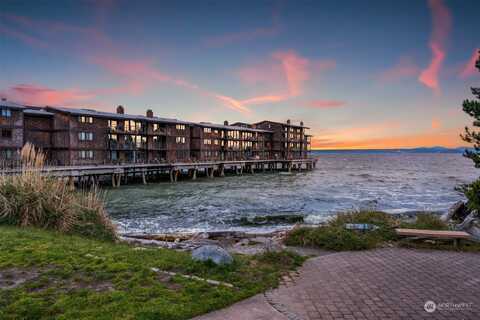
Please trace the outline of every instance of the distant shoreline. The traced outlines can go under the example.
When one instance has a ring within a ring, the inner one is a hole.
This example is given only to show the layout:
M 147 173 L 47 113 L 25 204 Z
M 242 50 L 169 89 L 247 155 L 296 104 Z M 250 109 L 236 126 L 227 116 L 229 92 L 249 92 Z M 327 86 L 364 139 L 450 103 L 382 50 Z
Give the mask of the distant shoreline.
M 344 153 L 366 154 L 385 153 L 410 153 L 414 154 L 423 153 L 436 153 L 463 154 L 468 147 L 449 148 L 441 147 L 424 147 L 420 148 L 408 148 L 386 149 L 327 149 L 311 150 L 311 153 L 315 154 L 316 153 L 328 154 L 329 153 L 333 154 Z

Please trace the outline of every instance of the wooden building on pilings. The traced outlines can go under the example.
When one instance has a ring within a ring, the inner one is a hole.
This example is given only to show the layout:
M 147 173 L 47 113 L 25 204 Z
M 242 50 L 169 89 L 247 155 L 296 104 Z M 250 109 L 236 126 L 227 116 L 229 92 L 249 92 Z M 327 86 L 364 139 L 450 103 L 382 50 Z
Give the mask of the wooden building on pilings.
M 289 120 L 284 123 L 270 121 L 264 121 L 253 124 L 239 123 L 229 124 L 226 120 L 222 125 L 204 122 L 197 123 L 155 116 L 151 109 L 147 110 L 145 115 L 133 115 L 125 113 L 124 107 L 118 106 L 115 113 L 87 109 L 56 107 L 43 107 L 27 106 L 3 100 L 0 103 L 0 160 L 4 163 L 18 159 L 21 147 L 28 141 L 44 151 L 51 166 L 80 166 L 160 164 L 210 162 L 215 163 L 236 161 L 281 160 L 307 159 L 310 148 L 310 138 L 303 123 L 293 125 Z

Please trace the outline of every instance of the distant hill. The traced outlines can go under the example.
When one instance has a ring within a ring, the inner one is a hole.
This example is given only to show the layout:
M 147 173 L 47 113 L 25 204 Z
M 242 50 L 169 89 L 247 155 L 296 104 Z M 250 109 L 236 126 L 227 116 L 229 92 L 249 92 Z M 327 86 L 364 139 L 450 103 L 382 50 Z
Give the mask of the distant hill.
M 347 150 L 343 149 L 339 150 L 312 150 L 313 153 L 323 153 L 321 154 L 330 153 L 352 153 L 361 154 L 384 153 L 457 153 L 462 154 L 465 150 L 471 148 L 465 147 L 449 148 L 437 146 L 435 147 L 427 147 L 411 148 L 387 149 L 353 149 Z

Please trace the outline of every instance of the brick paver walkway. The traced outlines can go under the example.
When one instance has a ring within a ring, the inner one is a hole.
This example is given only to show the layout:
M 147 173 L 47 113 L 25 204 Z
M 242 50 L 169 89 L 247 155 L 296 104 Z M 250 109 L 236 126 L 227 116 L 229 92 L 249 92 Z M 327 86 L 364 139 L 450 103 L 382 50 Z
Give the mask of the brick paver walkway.
M 300 276 L 294 283 L 283 285 L 267 295 L 270 301 L 286 307 L 301 319 L 480 319 L 480 254 L 442 251 L 424 251 L 393 248 L 359 252 L 343 252 L 308 260 L 300 272 Z M 427 300 L 437 303 L 437 309 L 429 314 L 423 309 Z M 457 304 L 465 303 L 461 305 L 441 307 L 443 303 Z
M 425 319 L 480 319 L 480 254 L 442 251 L 426 251 L 392 248 L 358 252 L 348 252 L 336 253 L 308 260 L 300 270 L 299 275 L 292 281 L 286 281 L 279 288 L 265 294 L 266 299 L 258 299 L 247 308 L 271 312 L 272 307 L 286 319 Z M 239 319 L 244 320 L 263 319 L 247 312 L 237 304 L 231 307 L 214 313 L 215 317 L 208 315 L 201 317 L 202 320 L 220 319 Z M 430 313 L 424 311 L 424 306 L 427 301 L 436 302 L 436 310 Z

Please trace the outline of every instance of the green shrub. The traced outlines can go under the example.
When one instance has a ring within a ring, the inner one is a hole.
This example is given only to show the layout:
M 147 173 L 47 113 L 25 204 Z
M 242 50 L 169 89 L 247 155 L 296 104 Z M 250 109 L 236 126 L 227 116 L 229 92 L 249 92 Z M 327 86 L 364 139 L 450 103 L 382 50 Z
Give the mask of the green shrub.
M 335 218 L 329 221 L 327 225 L 314 228 L 298 228 L 291 231 L 288 235 L 285 242 L 288 245 L 295 245 L 315 247 L 327 250 L 341 251 L 346 250 L 360 250 L 374 248 L 384 242 L 395 238 L 393 228 L 396 223 L 395 219 L 383 212 L 365 211 L 360 211 L 356 212 L 350 212 L 338 214 Z M 379 228 L 375 230 L 365 231 L 348 230 L 344 228 L 346 223 L 364 223 L 373 224 Z
M 449 229 L 447 224 L 441 220 L 439 216 L 435 214 L 429 213 L 420 213 L 416 215 L 416 220 L 413 222 L 405 222 L 401 224 L 401 228 L 421 229 L 434 230 L 445 230 Z
M 459 187 L 457 189 L 464 194 L 468 201 L 467 200 L 467 205 L 469 209 L 474 210 L 479 210 L 480 212 L 480 179 L 478 179 L 470 184 L 466 184 Z

